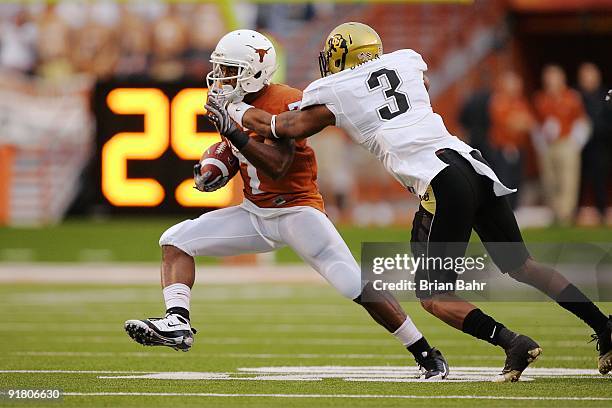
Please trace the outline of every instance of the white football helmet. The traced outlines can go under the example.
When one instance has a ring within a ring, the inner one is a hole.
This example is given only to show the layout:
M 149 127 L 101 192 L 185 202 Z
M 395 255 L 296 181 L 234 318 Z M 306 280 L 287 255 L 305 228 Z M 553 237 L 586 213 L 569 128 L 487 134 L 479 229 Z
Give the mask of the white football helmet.
M 272 42 L 262 34 L 252 30 L 241 29 L 229 33 L 221 38 L 211 56 L 210 61 L 213 65 L 213 70 L 207 74 L 206 80 L 209 90 L 226 102 L 240 102 L 247 93 L 257 92 L 269 83 L 276 69 L 276 53 Z

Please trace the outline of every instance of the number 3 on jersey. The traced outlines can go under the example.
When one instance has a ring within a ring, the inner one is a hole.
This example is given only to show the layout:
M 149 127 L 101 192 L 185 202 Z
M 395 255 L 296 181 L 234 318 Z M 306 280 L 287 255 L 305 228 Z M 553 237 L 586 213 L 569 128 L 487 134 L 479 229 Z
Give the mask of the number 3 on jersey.
M 402 83 L 397 71 L 385 68 L 373 72 L 368 76 L 367 85 L 370 92 L 383 88 L 383 84 L 381 81 L 381 77 L 385 77 L 387 83 L 384 89 L 385 98 L 390 102 L 376 109 L 381 120 L 386 121 L 390 120 L 406 112 L 410 109 L 410 105 L 409 100 L 406 94 L 396 90 Z M 396 107 L 398 109 L 391 110 Z M 394 107 L 392 101 L 394 101 Z

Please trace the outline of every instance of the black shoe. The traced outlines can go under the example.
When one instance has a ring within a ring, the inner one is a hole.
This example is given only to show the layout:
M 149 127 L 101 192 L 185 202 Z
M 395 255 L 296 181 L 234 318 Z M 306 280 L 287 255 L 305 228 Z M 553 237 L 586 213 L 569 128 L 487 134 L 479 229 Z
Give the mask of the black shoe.
M 591 335 L 593 341 L 597 341 L 596 346 L 597 351 L 599 351 L 598 364 L 598 369 L 601 374 L 604 375 L 612 371 L 612 316 L 610 316 L 607 325 L 606 329 L 599 333 Z
M 190 321 L 177 314 L 168 314 L 163 318 L 150 318 L 142 320 L 129 320 L 125 322 L 125 330 L 132 339 L 140 344 L 147 346 L 165 346 L 186 352 L 190 349 L 193 343 L 193 336 L 197 331 L 190 326 Z
M 518 381 L 523 371 L 542 354 L 542 350 L 538 344 L 533 340 L 525 335 L 517 334 L 511 342 L 509 347 L 505 351 L 507 356 L 504 368 L 502 372 L 494 381 L 497 382 L 514 382 Z
M 420 356 L 415 358 L 421 372 L 419 377 L 424 376 L 425 379 L 445 379 L 449 372 L 449 367 L 445 359 L 440 351 L 432 347 L 426 356 Z

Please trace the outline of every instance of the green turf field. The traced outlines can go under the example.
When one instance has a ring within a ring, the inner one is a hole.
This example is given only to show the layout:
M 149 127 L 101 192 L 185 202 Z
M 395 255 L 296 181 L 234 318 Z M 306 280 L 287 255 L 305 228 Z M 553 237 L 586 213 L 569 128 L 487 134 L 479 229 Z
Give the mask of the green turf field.
M 0 397 L 0 406 L 98 407 L 139 406 L 153 407 L 186 406 L 235 407 L 358 407 L 417 406 L 574 407 L 611 406 L 612 376 L 594 375 L 596 353 L 593 343 L 587 344 L 590 331 L 567 313 L 551 303 L 509 303 L 481 305 L 509 327 L 534 337 L 541 343 L 545 353 L 533 368 L 540 368 L 523 375 L 534 380 L 510 384 L 499 384 L 482 381 L 503 366 L 502 350 L 475 340 L 440 323 L 413 303 L 403 304 L 432 343 L 444 351 L 456 380 L 439 383 L 409 382 L 414 365 L 412 359 L 392 337 L 373 323 L 359 307 L 336 295 L 329 287 L 310 285 L 299 286 L 279 285 L 195 286 L 192 304 L 192 323 L 199 330 L 193 350 L 185 353 L 163 348 L 144 348 L 132 342 L 122 329 L 123 320 L 159 315 L 162 309 L 161 294 L 157 286 L 3 284 L 0 288 L 2 362 L 0 366 L 0 389 L 18 388 L 59 389 L 66 393 L 60 402 L 13 401 Z M 159 379 L 146 377 L 182 376 L 176 372 L 192 372 L 196 379 Z M 602 305 L 610 313 L 612 304 Z M 580 372 L 561 369 L 589 369 Z M 484 367 L 472 371 L 468 367 Z M 481 381 L 468 382 L 471 377 Z
M 111 220 L 98 221 L 73 219 L 56 226 L 41 228 L 0 228 L 0 261 L 57 262 L 102 261 L 107 262 L 159 262 L 158 238 L 163 231 L 182 219 L 179 218 L 115 218 Z M 551 243 L 560 242 L 612 242 L 612 228 L 596 227 L 594 228 L 555 228 L 525 229 L 523 233 L 526 241 Z M 410 241 L 410 229 L 406 227 L 373 227 L 367 228 L 340 226 L 339 230 L 356 257 L 359 257 L 361 243 L 377 241 L 389 242 Z M 284 248 L 276 252 L 276 257 L 279 262 L 301 262 L 298 256 L 289 248 Z

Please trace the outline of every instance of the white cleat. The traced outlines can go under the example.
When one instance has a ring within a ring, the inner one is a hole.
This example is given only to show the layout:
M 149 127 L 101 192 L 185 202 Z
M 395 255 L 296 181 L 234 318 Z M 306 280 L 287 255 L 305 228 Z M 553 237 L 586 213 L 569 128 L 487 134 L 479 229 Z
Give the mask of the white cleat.
M 189 320 L 177 314 L 168 314 L 163 318 L 150 318 L 143 320 L 130 320 L 126 321 L 124 327 L 129 336 L 136 342 L 145 346 L 165 346 L 186 352 L 190 349 L 193 343 L 193 336 L 197 329 L 191 328 Z

